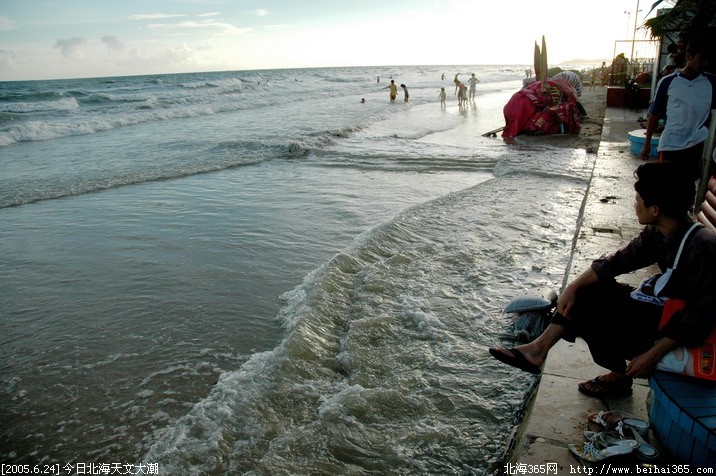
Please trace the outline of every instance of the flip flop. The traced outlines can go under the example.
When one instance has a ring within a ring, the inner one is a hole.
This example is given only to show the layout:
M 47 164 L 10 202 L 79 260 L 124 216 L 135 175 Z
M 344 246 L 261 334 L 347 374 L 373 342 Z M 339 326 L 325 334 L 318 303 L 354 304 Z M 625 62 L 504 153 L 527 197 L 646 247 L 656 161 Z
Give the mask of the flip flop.
M 625 438 L 633 437 L 633 440 L 639 441 L 639 446 L 635 450 L 638 458 L 645 462 L 652 462 L 658 459 L 659 455 L 659 451 L 654 446 L 650 445 L 638 431 L 631 426 L 622 424 L 622 426 L 617 428 L 618 432 L 624 435 Z
M 618 429 L 620 424 L 621 425 L 629 427 L 641 436 L 646 437 L 648 433 L 649 426 L 648 422 L 626 413 L 615 411 L 601 411 L 588 415 L 588 421 L 599 426 L 604 430 L 609 431 L 613 431 Z
M 602 381 L 599 376 L 591 380 L 579 383 L 578 386 L 578 390 L 582 393 L 588 396 L 598 398 L 621 397 L 629 396 L 632 394 L 632 390 L 631 386 L 627 387 L 619 384 Z
M 590 463 L 603 461 L 609 458 L 617 456 L 629 455 L 634 449 L 630 446 L 625 444 L 605 445 L 593 442 L 587 442 L 582 444 L 572 444 L 568 445 L 569 450 L 579 459 Z
M 622 445 L 626 445 L 636 449 L 640 446 L 640 442 L 635 439 L 628 439 L 622 434 L 617 431 L 593 432 L 595 431 L 584 431 L 584 437 L 587 442 L 600 442 L 607 446 Z
M 538 366 L 529 362 L 521 352 L 515 348 L 506 349 L 496 348 L 490 348 L 489 351 L 492 356 L 502 362 L 511 366 L 535 375 L 539 375 L 542 369 Z M 502 351 L 506 351 L 511 353 L 512 356 Z
M 657 449 L 651 445 L 635 430 L 632 427 L 623 425 L 621 421 L 617 426 L 616 431 L 599 432 L 589 431 L 584 431 L 584 436 L 587 441 L 600 442 L 609 445 L 624 444 L 632 447 L 638 458 L 644 462 L 652 462 L 658 459 L 659 453 Z

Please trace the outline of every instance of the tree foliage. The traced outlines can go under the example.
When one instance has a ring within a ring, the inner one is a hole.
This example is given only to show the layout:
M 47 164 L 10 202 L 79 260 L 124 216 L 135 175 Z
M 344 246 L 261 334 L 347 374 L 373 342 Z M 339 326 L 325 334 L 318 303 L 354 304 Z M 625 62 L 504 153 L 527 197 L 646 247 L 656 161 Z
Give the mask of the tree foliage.
M 666 39 L 676 42 L 681 34 L 687 42 L 692 38 L 705 37 L 710 45 L 716 43 L 716 0 L 678 0 L 676 1 L 658 0 L 652 5 L 651 10 L 662 8 L 662 14 L 650 19 L 645 22 L 644 27 L 648 29 L 652 37 Z

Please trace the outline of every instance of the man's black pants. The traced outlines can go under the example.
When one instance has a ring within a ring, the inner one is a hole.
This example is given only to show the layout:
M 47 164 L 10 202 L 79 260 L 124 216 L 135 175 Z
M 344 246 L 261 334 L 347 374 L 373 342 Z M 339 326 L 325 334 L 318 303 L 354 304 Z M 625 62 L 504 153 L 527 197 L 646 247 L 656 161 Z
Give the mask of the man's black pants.
M 578 291 L 575 303 L 568 319 L 558 313 L 554 315 L 551 322 L 566 327 L 568 332 L 563 338 L 573 343 L 576 337 L 581 337 L 587 342 L 594 362 L 599 365 L 615 372 L 625 372 L 627 361 L 645 352 L 655 344 L 663 306 L 638 301 L 630 297 L 633 287 L 610 280 L 609 282 L 599 283 L 582 288 Z

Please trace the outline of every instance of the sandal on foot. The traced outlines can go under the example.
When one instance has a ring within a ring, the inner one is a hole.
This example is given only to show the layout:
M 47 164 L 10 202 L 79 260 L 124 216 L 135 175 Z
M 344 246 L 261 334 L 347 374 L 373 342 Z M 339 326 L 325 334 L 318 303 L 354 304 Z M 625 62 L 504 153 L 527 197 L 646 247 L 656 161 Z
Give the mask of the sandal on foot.
M 623 384 L 609 382 L 599 378 L 599 376 L 591 380 L 579 383 L 578 388 L 580 392 L 588 396 L 598 398 L 621 397 L 632 395 L 632 390 L 631 385 L 627 386 Z
M 570 451 L 581 460 L 592 463 L 603 461 L 611 457 L 627 455 L 631 453 L 634 449 L 630 446 L 625 444 L 608 445 L 598 444 L 595 442 L 588 442 L 580 444 L 573 444 L 567 445 Z
M 498 360 L 504 363 L 535 375 L 539 374 L 542 369 L 538 366 L 529 362 L 524 355 L 524 354 L 515 348 L 506 349 L 494 348 L 490 348 L 489 351 L 492 356 Z M 511 355 L 507 353 L 506 352 L 512 353 Z
M 617 430 L 619 424 L 630 427 L 642 437 L 646 437 L 648 432 L 649 426 L 648 422 L 626 413 L 615 411 L 599 411 L 601 412 L 591 413 L 588 417 L 589 422 L 597 425 L 604 430 L 609 431 Z

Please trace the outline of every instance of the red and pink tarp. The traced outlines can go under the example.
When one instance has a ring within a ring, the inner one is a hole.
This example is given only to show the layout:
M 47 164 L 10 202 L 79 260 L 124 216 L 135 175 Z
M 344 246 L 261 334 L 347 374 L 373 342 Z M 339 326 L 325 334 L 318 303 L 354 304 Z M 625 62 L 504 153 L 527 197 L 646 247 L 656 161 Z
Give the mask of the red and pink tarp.
M 506 124 L 502 134 L 502 138 L 511 138 L 521 134 L 543 135 L 564 133 L 571 134 L 578 133 L 580 128 L 576 94 L 570 84 L 566 80 L 554 79 L 543 81 L 535 81 L 513 95 L 503 109 Z

